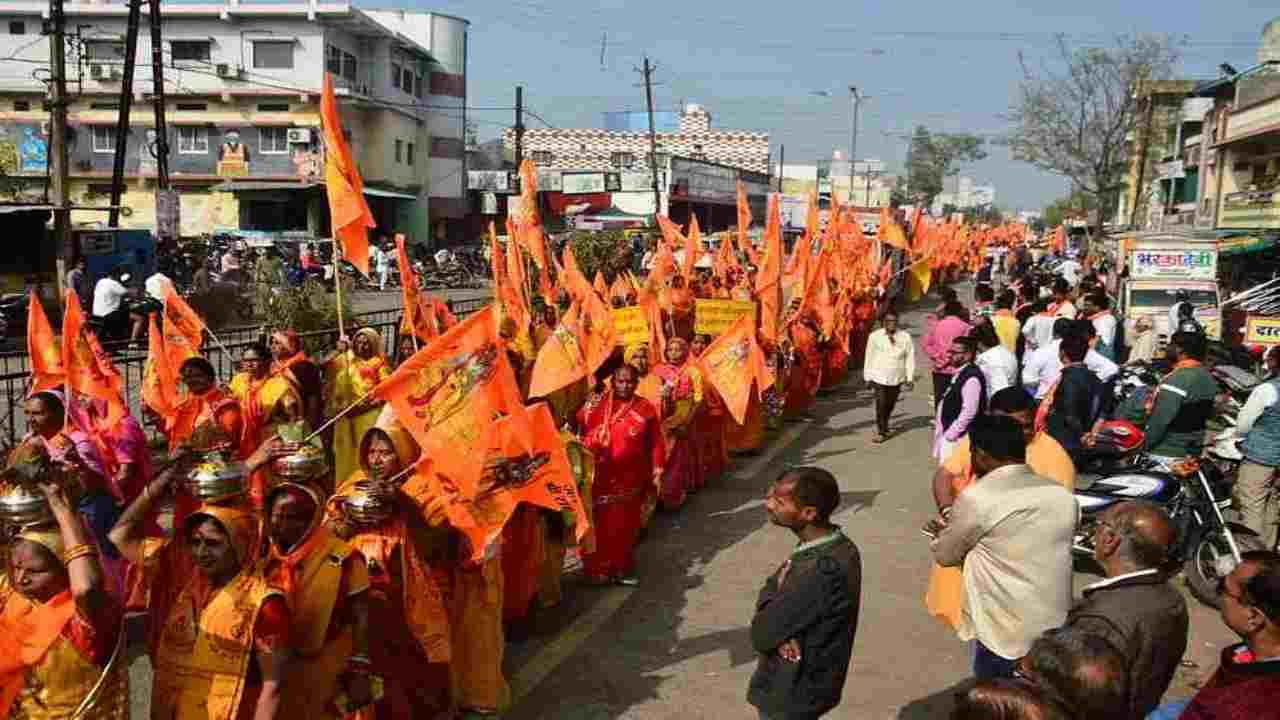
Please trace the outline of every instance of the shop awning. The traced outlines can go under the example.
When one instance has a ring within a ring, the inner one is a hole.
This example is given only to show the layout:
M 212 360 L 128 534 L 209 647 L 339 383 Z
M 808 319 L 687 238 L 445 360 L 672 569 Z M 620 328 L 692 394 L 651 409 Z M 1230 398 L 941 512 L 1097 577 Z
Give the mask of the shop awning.
M 272 181 L 240 180 L 229 180 L 211 187 L 210 191 L 225 192 L 274 191 L 304 190 L 321 186 L 320 182 Z
M 417 196 L 401 192 L 369 187 L 364 187 L 364 193 L 366 196 L 391 198 L 413 200 L 418 200 Z

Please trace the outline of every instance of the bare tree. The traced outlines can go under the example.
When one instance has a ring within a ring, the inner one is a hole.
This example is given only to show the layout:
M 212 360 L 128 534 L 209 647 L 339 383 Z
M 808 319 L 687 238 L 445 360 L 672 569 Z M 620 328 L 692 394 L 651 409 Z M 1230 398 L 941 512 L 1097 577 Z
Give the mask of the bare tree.
M 1113 47 L 1070 48 L 1063 36 L 1059 36 L 1056 57 L 1034 69 L 1020 56 L 1023 74 L 1016 99 L 1007 118 L 1016 126 L 1005 140 L 1015 157 L 1045 171 L 1066 177 L 1077 191 L 1093 198 L 1099 222 L 1115 211 L 1120 192 L 1126 187 L 1130 142 L 1146 130 L 1140 110 L 1144 83 L 1169 78 L 1177 59 L 1177 50 L 1165 36 L 1118 37 Z

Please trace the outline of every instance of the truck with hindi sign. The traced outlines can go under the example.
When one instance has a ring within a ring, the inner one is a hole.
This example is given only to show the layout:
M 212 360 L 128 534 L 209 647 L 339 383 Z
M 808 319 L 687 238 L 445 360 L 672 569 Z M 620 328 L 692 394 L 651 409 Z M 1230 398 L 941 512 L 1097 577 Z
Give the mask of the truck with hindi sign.
M 1149 318 L 1157 335 L 1165 342 L 1177 328 L 1171 326 L 1170 309 L 1183 293 L 1194 308 L 1194 317 L 1203 326 L 1208 337 L 1215 340 L 1221 339 L 1222 315 L 1219 293 L 1217 237 L 1210 233 L 1153 231 L 1136 233 L 1122 239 L 1121 246 L 1126 250 L 1124 262 L 1128 275 L 1119 287 L 1119 313 L 1124 322 L 1126 335 L 1133 338 L 1135 321 L 1141 317 Z

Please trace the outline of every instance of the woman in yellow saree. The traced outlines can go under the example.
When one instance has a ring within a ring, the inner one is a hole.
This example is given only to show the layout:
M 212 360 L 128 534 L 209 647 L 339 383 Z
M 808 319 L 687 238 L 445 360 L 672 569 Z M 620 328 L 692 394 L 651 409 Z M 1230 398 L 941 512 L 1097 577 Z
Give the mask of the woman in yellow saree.
M 390 369 L 383 353 L 383 342 L 379 333 L 371 328 L 362 328 L 356 332 L 349 343 L 345 338 L 339 340 L 337 352 L 326 361 L 328 396 L 327 415 L 333 417 L 368 394 L 375 386 L 390 375 Z M 356 408 L 335 423 L 333 431 L 334 477 L 344 481 L 359 469 L 359 446 L 366 432 L 374 427 L 384 402 L 374 398 L 366 398 Z

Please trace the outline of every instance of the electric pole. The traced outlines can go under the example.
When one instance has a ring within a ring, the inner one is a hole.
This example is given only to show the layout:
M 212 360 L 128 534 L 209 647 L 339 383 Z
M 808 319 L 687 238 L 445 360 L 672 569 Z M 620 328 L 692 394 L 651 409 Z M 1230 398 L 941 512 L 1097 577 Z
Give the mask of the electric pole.
M 785 170 L 785 145 L 780 145 L 780 149 L 778 173 L 778 191 L 779 193 L 783 192 L 783 188 L 785 175 L 784 168 Z
M 851 138 L 849 162 L 850 164 L 850 181 L 847 201 L 849 205 L 853 205 L 854 190 L 853 189 L 853 178 L 854 174 L 853 167 L 856 156 L 856 147 L 858 130 L 859 108 L 861 97 L 856 86 L 851 85 L 849 88 L 852 100 L 852 107 Z
M 127 20 L 125 43 L 125 57 L 118 106 L 118 116 L 116 124 L 111 191 L 109 207 L 108 227 L 119 227 L 120 208 L 124 185 L 124 175 L 129 133 L 138 37 L 140 24 L 140 11 L 143 0 L 129 0 L 129 10 Z M 152 152 L 149 146 L 145 151 Z
M 655 125 L 652 75 L 657 66 L 651 65 L 646 55 L 643 60 L 643 68 L 642 72 L 645 87 L 648 117 L 650 150 L 649 156 L 652 179 L 652 186 L 654 197 L 654 208 L 655 223 L 657 215 L 661 212 L 661 196 L 657 164 L 656 147 L 656 134 Z
M 169 186 L 168 159 L 169 148 L 168 143 L 165 110 L 165 92 L 163 80 L 163 52 L 161 0 L 150 0 L 149 16 L 150 20 L 152 60 L 154 115 L 156 135 L 157 185 L 158 190 L 167 190 Z
M 518 172 L 523 160 L 523 137 L 525 129 L 523 122 L 523 87 L 518 85 L 515 90 L 515 124 L 514 128 L 515 138 L 515 162 Z
M 50 0 L 50 12 L 49 27 L 51 68 L 50 91 L 50 143 L 48 159 L 50 166 L 50 185 L 54 224 L 54 241 L 58 250 L 58 284 L 60 296 L 63 291 L 66 266 L 76 255 L 70 235 L 70 215 L 68 191 L 67 108 L 65 50 L 65 18 L 63 0 Z

